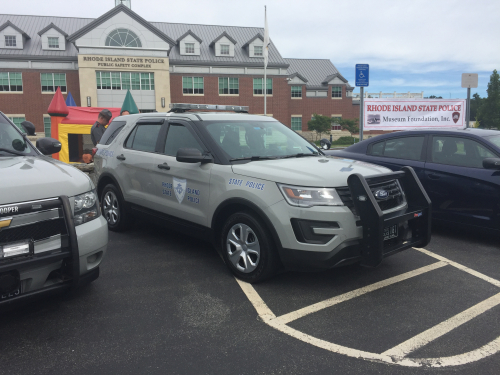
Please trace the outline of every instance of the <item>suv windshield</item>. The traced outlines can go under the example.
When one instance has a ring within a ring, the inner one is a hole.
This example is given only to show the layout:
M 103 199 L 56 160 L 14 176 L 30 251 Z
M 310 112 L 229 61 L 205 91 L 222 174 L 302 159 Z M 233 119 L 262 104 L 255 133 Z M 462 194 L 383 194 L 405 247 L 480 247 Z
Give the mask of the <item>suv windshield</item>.
M 500 147 L 500 135 L 496 135 L 494 136 L 486 137 L 486 139 L 498 147 Z
M 22 135 L 11 122 L 0 114 L 0 157 L 4 156 L 23 155 L 28 155 L 32 153 L 32 150 L 30 146 L 24 139 Z
M 276 121 L 204 121 L 207 130 L 211 136 L 215 141 L 226 153 L 232 159 L 252 158 L 256 160 L 262 158 L 276 158 L 285 157 L 318 155 L 318 151 L 310 143 L 293 131 L 284 125 Z

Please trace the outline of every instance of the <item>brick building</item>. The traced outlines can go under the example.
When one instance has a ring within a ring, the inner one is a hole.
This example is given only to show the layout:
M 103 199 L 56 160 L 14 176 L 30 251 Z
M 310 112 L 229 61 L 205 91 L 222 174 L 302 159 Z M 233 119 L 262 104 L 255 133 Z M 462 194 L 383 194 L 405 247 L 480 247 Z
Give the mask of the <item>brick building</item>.
M 250 113 L 264 114 L 263 28 L 148 22 L 117 0 L 118 5 L 97 19 L 12 15 L 0 15 L 0 110 L 18 123 L 24 120 L 33 121 L 38 132 L 51 132 L 47 109 L 57 87 L 61 87 L 64 97 L 71 92 L 77 106 L 120 107 L 129 88 L 141 111 L 168 111 L 170 102 L 183 103 L 229 104 L 250 106 Z M 307 130 L 307 123 L 315 113 L 336 118 L 358 118 L 359 106 L 352 99 L 353 88 L 328 59 L 284 59 L 271 41 L 267 71 L 267 113 L 297 131 Z

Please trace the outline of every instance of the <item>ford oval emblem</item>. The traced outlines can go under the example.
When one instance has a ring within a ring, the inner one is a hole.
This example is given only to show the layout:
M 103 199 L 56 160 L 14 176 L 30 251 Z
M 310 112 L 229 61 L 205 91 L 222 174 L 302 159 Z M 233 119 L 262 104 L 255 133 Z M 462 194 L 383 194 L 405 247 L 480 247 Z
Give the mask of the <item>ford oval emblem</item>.
M 376 198 L 381 199 L 387 199 L 389 197 L 389 193 L 385 190 L 377 190 L 374 194 Z

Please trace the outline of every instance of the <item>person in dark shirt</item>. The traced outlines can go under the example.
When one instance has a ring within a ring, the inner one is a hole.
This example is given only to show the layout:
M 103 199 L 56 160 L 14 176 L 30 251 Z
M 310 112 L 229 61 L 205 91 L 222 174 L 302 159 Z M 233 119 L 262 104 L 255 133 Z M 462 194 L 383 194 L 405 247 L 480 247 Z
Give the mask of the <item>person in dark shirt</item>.
M 94 146 L 98 144 L 100 140 L 106 129 L 105 127 L 110 121 L 112 117 L 112 115 L 111 111 L 107 109 L 103 109 L 99 114 L 97 120 L 91 129 L 91 139 L 94 145 Z

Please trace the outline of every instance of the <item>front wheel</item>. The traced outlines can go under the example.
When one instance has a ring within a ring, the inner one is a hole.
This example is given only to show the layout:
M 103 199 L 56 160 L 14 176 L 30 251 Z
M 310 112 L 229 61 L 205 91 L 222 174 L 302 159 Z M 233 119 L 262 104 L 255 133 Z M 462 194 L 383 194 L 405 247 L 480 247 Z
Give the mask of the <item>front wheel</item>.
M 121 193 L 118 190 L 113 184 L 109 184 L 104 187 L 101 196 L 101 205 L 102 213 L 108 223 L 109 230 L 119 232 L 123 231 L 129 228 L 132 222 L 131 214 L 126 209 Z
M 249 212 L 240 212 L 234 214 L 229 217 L 224 225 L 221 235 L 222 252 L 225 263 L 235 276 L 242 280 L 252 283 L 256 283 L 272 277 L 278 269 L 279 261 L 273 241 L 269 233 L 255 215 Z

